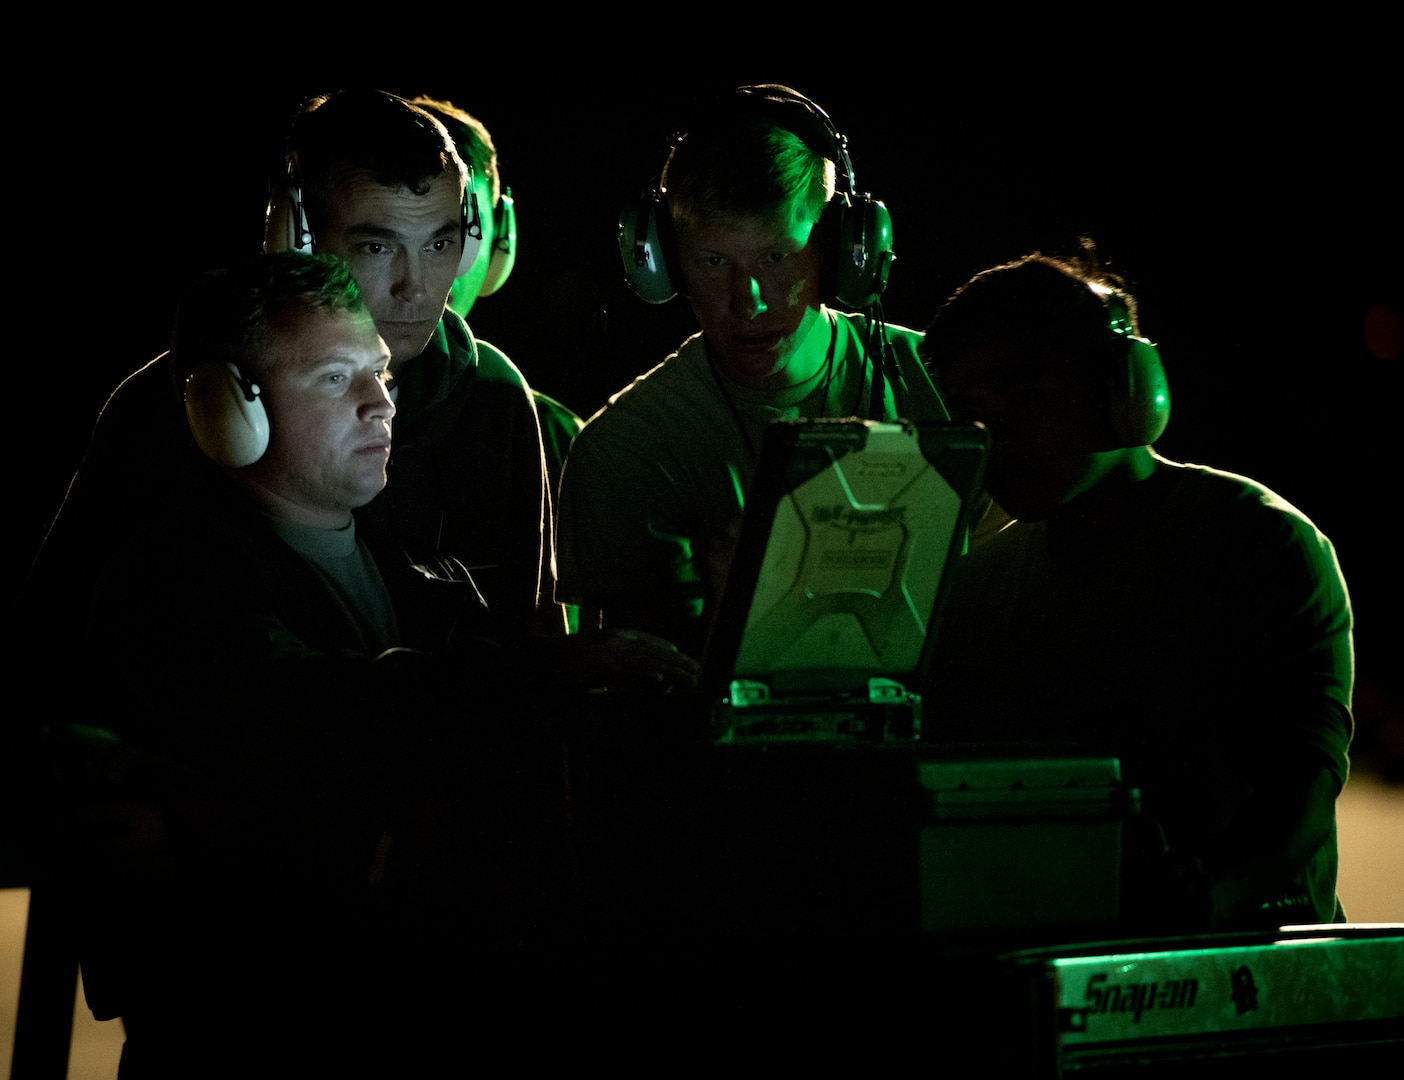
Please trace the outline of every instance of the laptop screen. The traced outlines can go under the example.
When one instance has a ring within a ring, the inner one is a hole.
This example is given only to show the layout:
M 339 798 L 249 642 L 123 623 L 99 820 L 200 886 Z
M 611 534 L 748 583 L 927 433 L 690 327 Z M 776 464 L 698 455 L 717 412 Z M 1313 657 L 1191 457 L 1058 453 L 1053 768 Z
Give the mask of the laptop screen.
M 926 669 L 950 562 L 964 550 L 971 514 L 980 490 L 988 441 L 982 429 L 946 423 L 879 422 L 851 418 L 784 421 L 767 428 L 734 556 L 704 656 L 703 687 L 714 700 L 734 698 L 738 686 L 757 687 L 769 703 L 791 699 L 870 694 L 874 679 L 914 684 Z

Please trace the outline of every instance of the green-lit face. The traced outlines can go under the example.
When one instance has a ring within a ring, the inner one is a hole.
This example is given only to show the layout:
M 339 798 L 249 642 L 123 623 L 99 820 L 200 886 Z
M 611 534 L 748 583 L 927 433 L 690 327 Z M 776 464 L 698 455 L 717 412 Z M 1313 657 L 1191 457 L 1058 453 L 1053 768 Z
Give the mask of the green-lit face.
M 814 220 L 778 212 L 775 216 L 728 215 L 678 229 L 678 248 L 685 290 L 715 360 L 729 375 L 746 385 L 765 389 L 799 384 L 812 375 L 823 358 L 822 349 L 817 361 L 799 347 L 812 337 L 807 332 L 820 316 L 820 246 Z
M 421 354 L 435 332 L 460 261 L 462 238 L 462 209 L 460 188 L 455 178 L 447 174 L 436 179 L 424 196 L 379 184 L 369 172 L 357 170 L 343 179 L 317 230 L 317 251 L 344 257 L 388 347 L 395 367 Z

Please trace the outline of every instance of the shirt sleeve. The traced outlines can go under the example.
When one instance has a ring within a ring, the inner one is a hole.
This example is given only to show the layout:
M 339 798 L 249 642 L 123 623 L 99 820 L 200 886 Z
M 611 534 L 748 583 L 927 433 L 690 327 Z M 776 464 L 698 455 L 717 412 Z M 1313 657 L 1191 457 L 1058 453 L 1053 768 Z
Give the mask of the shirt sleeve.
M 680 494 L 683 488 L 670 473 L 670 462 L 647 451 L 647 444 L 629 436 L 635 419 L 621 413 L 589 424 L 573 443 L 562 475 L 558 548 L 558 600 L 590 607 L 623 609 L 631 612 L 630 626 L 677 639 L 676 621 L 685 624 L 701 616 L 705 589 L 698 540 L 692 533 Z M 652 625 L 637 625 L 642 618 L 634 613 L 646 607 L 659 613 Z

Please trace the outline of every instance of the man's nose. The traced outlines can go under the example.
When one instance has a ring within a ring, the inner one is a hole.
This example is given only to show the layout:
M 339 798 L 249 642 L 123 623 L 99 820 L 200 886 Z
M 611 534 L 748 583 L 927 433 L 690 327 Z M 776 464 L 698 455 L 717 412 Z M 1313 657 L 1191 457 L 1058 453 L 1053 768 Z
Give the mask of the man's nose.
M 390 395 L 388 384 L 384 379 L 369 375 L 365 380 L 366 387 L 363 393 L 362 410 L 366 412 L 369 418 L 390 420 L 396 414 L 396 407 Z
M 767 305 L 761 291 L 760 283 L 754 275 L 742 273 L 737 275 L 733 288 L 733 309 L 748 318 L 753 318 L 767 311 Z
M 395 298 L 407 303 L 419 303 L 426 295 L 426 270 L 422 260 L 415 253 L 403 252 L 396 256 L 391 291 Z

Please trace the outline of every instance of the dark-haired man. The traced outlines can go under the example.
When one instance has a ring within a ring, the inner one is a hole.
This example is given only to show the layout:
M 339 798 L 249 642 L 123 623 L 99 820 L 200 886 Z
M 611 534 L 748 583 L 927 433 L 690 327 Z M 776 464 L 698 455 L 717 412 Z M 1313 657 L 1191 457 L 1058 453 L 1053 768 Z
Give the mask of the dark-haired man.
M 992 442 L 985 478 L 990 494 L 1015 520 L 960 560 L 943 620 L 927 699 L 939 738 L 1021 753 L 1031 746 L 1114 754 L 1141 797 L 1141 810 L 1129 825 L 1122 917 L 1131 935 L 1272 929 L 1286 923 L 1337 921 L 1335 799 L 1347 777 L 1354 667 L 1352 607 L 1333 545 L 1299 509 L 1251 478 L 1163 458 L 1153 447 L 1169 420 L 1168 386 L 1156 348 L 1138 334 L 1135 297 L 1089 250 L 1069 259 L 1037 254 L 980 272 L 940 307 L 923 344 L 957 419 L 986 425 Z
M 441 121 L 453 139 L 462 159 L 470 166 L 482 225 L 482 242 L 474 259 L 460 270 L 448 294 L 448 307 L 466 321 L 478 299 L 496 294 L 511 274 L 517 258 L 517 209 L 512 195 L 502 182 L 496 145 L 483 122 L 454 103 L 421 95 L 411 100 Z M 568 449 L 584 423 L 569 406 L 534 387 L 532 393 L 538 417 L 546 459 L 549 497 L 552 504 L 557 500 L 560 474 Z M 578 610 L 575 605 L 565 605 L 571 631 L 577 628 Z M 477 343 L 480 353 L 496 348 L 479 337 Z M 551 556 L 554 560 L 554 519 Z

